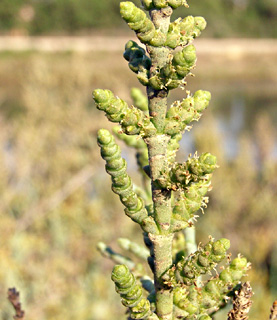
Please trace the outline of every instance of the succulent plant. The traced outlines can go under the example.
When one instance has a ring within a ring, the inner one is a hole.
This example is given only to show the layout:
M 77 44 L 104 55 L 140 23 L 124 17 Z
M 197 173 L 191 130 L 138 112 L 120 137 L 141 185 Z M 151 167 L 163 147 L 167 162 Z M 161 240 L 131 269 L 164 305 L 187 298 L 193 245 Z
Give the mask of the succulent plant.
M 144 235 L 145 248 L 128 239 L 119 239 L 120 247 L 144 261 L 148 261 L 154 279 L 144 274 L 143 268 L 127 257 L 117 254 L 101 242 L 98 247 L 102 254 L 117 263 L 112 272 L 112 278 L 123 305 L 127 308 L 129 319 L 159 319 L 163 320 L 186 319 L 211 320 L 213 314 L 224 306 L 240 283 L 250 266 L 246 259 L 240 255 L 232 261 L 227 251 L 230 246 L 230 240 L 223 238 L 216 241 L 211 237 L 205 245 L 199 244 L 194 251 L 188 250 L 189 239 L 186 232 L 194 226 L 199 209 L 204 210 L 208 202 L 207 194 L 211 189 L 211 181 L 214 170 L 218 167 L 216 157 L 208 152 L 198 155 L 189 156 L 182 164 L 175 160 L 183 132 L 190 129 L 192 121 L 198 121 L 211 100 L 211 95 L 208 91 L 200 90 L 188 95 L 181 101 L 175 101 L 168 109 L 167 102 L 169 91 L 185 85 L 187 76 L 196 65 L 196 49 L 191 43 L 207 26 L 204 18 L 190 16 L 170 22 L 172 11 L 181 6 L 189 6 L 185 0 L 141 0 L 143 10 L 128 0 L 120 3 L 120 14 L 144 45 L 144 47 L 131 40 L 125 45 L 124 57 L 128 62 L 129 67 L 137 76 L 140 83 L 147 88 L 145 96 L 140 89 L 132 88 L 131 95 L 134 105 L 130 106 L 124 101 L 115 96 L 110 90 L 95 89 L 93 95 L 97 108 L 104 111 L 109 120 L 118 124 L 113 130 L 116 137 L 135 149 L 137 154 L 137 163 L 143 178 L 143 188 L 135 187 L 127 171 L 126 161 L 122 158 L 119 145 L 115 141 L 113 134 L 104 128 L 98 131 L 98 141 L 102 157 L 106 162 L 106 171 L 111 176 L 113 192 L 117 194 L 125 208 L 125 214 L 140 225 Z M 223 263 L 220 274 L 216 269 L 219 263 Z

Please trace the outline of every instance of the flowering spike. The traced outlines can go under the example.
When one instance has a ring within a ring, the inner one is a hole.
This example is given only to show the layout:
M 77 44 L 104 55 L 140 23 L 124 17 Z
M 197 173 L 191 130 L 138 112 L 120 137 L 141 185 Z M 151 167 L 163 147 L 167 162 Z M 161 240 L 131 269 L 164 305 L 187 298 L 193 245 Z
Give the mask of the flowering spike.
M 109 131 L 101 128 L 98 132 L 98 143 L 101 149 L 101 155 L 104 160 L 106 160 L 106 171 L 111 175 L 112 179 L 112 188 L 113 192 L 119 195 L 121 201 L 125 207 L 125 211 L 126 215 L 130 217 L 134 221 L 140 224 L 145 231 L 151 226 L 151 231 L 156 231 L 152 229 L 154 225 L 153 221 L 148 216 L 148 214 L 145 208 L 143 199 L 136 194 L 133 190 L 133 185 L 131 179 L 126 171 L 126 161 L 121 157 L 120 148 L 115 142 L 113 137 Z
M 171 90 L 176 88 L 184 84 L 184 78 L 189 74 L 191 69 L 194 67 L 196 60 L 196 53 L 195 48 L 192 44 L 182 49 L 182 51 L 175 53 L 171 62 L 162 68 L 151 77 L 149 79 L 149 85 L 156 90 L 160 90 L 164 88 Z
M 171 23 L 168 30 L 166 43 L 164 44 L 173 49 L 179 46 L 184 46 L 192 42 L 194 38 L 198 37 L 205 28 L 207 23 L 203 17 L 196 17 L 188 16 L 181 20 L 180 18 Z
M 114 281 L 116 290 L 120 295 L 122 299 L 121 301 L 124 306 L 130 308 L 131 316 L 132 319 L 144 319 L 152 314 L 149 301 L 142 297 L 142 287 L 136 280 L 134 276 L 130 271 L 126 265 L 116 265 L 113 269 L 112 273 L 111 278 Z
M 111 91 L 109 90 L 96 89 L 93 93 L 93 97 L 97 105 L 97 108 L 106 112 L 107 118 L 112 122 L 117 122 L 121 124 L 122 129 L 126 134 L 131 135 L 141 134 L 146 135 L 153 133 L 155 129 L 149 118 L 140 110 L 134 107 L 129 107 L 126 102 L 120 99 L 115 97 Z
M 197 121 L 200 119 L 202 111 L 207 108 L 208 105 L 211 98 L 211 94 L 207 91 L 199 90 L 194 93 L 194 96 L 189 96 L 180 103 L 173 105 L 168 111 L 166 115 L 166 120 L 165 129 L 164 129 L 167 134 L 173 136 L 185 130 L 189 124 L 193 121 Z
M 164 278 L 171 279 L 166 281 L 172 283 L 179 281 L 187 285 L 193 285 L 199 276 L 209 273 L 215 268 L 218 263 L 225 259 L 227 255 L 227 251 L 230 246 L 229 240 L 225 239 L 221 239 L 215 242 L 211 240 L 204 246 L 200 246 L 196 252 L 192 254 L 187 257 L 180 260 L 173 268 L 168 271 Z M 221 249 L 220 252 L 214 250 L 220 246 Z
M 155 46 L 161 46 L 165 43 L 166 39 L 166 35 L 159 31 L 155 29 L 153 22 L 147 18 L 146 14 L 140 9 L 135 6 L 132 2 L 127 1 L 120 3 L 120 13 L 123 19 L 128 23 L 129 27 L 137 33 L 137 36 L 141 42 Z

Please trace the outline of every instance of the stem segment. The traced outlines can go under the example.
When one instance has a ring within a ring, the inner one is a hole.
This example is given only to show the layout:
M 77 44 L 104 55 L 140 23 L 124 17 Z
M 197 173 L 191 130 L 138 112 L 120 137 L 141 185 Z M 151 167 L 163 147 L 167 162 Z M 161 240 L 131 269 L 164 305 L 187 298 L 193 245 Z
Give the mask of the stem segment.
M 153 260 L 156 297 L 156 312 L 159 318 L 163 320 L 172 320 L 173 315 L 173 295 L 171 290 L 163 284 L 161 277 L 172 265 L 172 246 L 173 234 L 169 233 L 172 212 L 171 207 L 171 191 L 159 187 L 156 182 L 165 168 L 167 168 L 167 147 L 170 137 L 163 134 L 165 121 L 165 117 L 167 110 L 167 101 L 168 91 L 164 89 L 160 90 L 156 90 L 149 86 L 147 90 L 149 105 L 149 111 L 151 119 L 157 130 L 157 134 L 145 140 L 148 146 L 150 171 L 152 186 L 152 196 L 154 208 L 154 217 L 160 232 L 159 235 L 148 234 L 152 244 L 151 257 Z M 152 64 L 150 71 L 151 76 L 169 62 L 171 49 L 164 47 L 157 47 L 147 46 L 147 50 L 151 58 Z M 156 28 L 162 32 L 167 33 L 170 21 L 170 17 L 172 13 L 171 6 L 160 10 L 153 10 L 150 12 L 151 18 Z

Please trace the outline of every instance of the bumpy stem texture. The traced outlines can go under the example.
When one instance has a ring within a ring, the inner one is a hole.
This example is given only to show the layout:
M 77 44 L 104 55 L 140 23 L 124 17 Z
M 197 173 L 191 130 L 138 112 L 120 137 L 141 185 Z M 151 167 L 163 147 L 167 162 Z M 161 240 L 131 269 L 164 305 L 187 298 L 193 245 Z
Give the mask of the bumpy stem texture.
M 119 195 L 121 201 L 125 207 L 125 211 L 126 215 L 130 217 L 134 221 L 140 224 L 145 232 L 149 232 L 158 233 L 157 228 L 155 223 L 152 217 L 148 217 L 148 214 L 145 208 L 143 199 L 136 194 L 133 190 L 133 185 L 130 177 L 126 171 L 126 162 L 121 156 L 120 150 L 119 146 L 115 143 L 114 138 L 108 130 L 102 129 L 98 131 L 98 143 L 101 148 L 101 155 L 106 162 L 106 169 L 107 173 L 111 175 L 112 179 L 112 191 Z
M 141 192 L 134 189 L 130 176 L 126 173 L 126 161 L 121 157 L 120 150 L 113 137 L 107 130 L 101 129 L 98 133 L 98 143 L 101 149 L 101 154 L 106 163 L 106 170 L 112 179 L 112 190 L 118 195 L 125 208 L 125 213 L 141 226 L 144 232 L 144 239 L 150 253 L 127 239 L 118 240 L 121 247 L 148 262 L 154 275 L 154 291 L 152 281 L 147 279 L 143 282 L 149 294 L 146 300 L 143 296 L 142 286 L 137 283 L 134 276 L 125 264 L 115 266 L 112 276 L 117 292 L 121 295 L 123 305 L 129 308 L 130 319 L 166 320 L 181 319 L 212 320 L 211 315 L 224 305 L 228 294 L 237 286 L 249 267 L 246 259 L 240 256 L 232 261 L 220 274 L 205 283 L 200 282 L 202 274 L 212 274 L 219 262 L 226 258 L 226 251 L 230 245 L 226 238 L 215 241 L 211 238 L 205 246 L 199 246 L 196 251 L 184 257 L 184 248 L 175 253 L 173 266 L 173 243 L 174 233 L 192 226 L 198 210 L 206 206 L 208 199 L 205 195 L 211 188 L 211 176 L 217 166 L 215 156 L 204 152 L 199 158 L 196 154 L 183 163 L 175 163 L 175 157 L 183 131 L 191 129 L 190 122 L 199 120 L 203 111 L 208 105 L 212 95 L 207 91 L 198 90 L 193 95 L 189 94 L 183 101 L 176 101 L 167 109 L 168 95 L 170 90 L 186 85 L 186 76 L 190 75 L 196 63 L 196 49 L 191 43 L 193 39 L 199 36 L 206 26 L 205 18 L 190 16 L 170 22 L 172 11 L 181 6 L 187 6 L 186 0 L 141 0 L 142 7 L 148 11 L 149 15 L 129 1 L 120 2 L 120 14 L 137 36 L 140 41 L 145 44 L 146 50 L 134 41 L 128 41 L 125 47 L 124 57 L 142 85 L 146 86 L 147 98 L 137 89 L 133 89 L 131 93 L 135 105 L 130 107 L 110 91 L 97 89 L 93 94 L 98 109 L 103 110 L 110 121 L 119 123 L 120 127 L 114 129 L 117 136 L 128 145 L 136 149 L 138 166 L 146 179 L 151 178 L 151 191 Z M 111 253 L 109 257 L 115 260 L 119 258 Z M 104 246 L 101 250 L 107 254 Z M 180 45 L 180 50 L 173 50 Z
M 119 293 L 122 299 L 121 301 L 124 306 L 130 308 L 130 317 L 133 319 L 145 319 L 149 317 L 152 313 L 150 307 L 150 303 L 147 299 L 143 298 L 142 288 L 141 284 L 137 282 L 134 276 L 130 271 L 126 265 L 116 265 L 113 270 L 111 278 L 114 281 L 117 293 Z
M 154 274 L 156 297 L 156 313 L 161 320 L 171 320 L 173 316 L 173 296 L 172 291 L 163 282 L 161 276 L 172 266 L 172 248 L 173 234 L 169 232 L 171 219 L 171 191 L 163 189 L 157 185 L 155 181 L 157 180 L 161 173 L 167 166 L 167 152 L 169 140 L 169 136 L 163 134 L 165 122 L 165 118 L 167 107 L 167 101 L 168 91 L 164 89 L 156 89 L 149 85 L 147 89 L 149 112 L 152 122 L 157 130 L 157 134 L 145 140 L 148 146 L 150 173 L 152 184 L 152 196 L 154 207 L 154 217 L 161 235 L 156 235 L 148 234 L 152 244 L 152 248 L 151 252 L 154 266 L 153 270 Z M 164 67 L 169 60 L 170 49 L 165 47 L 158 47 L 147 45 L 147 50 L 150 56 L 152 63 L 150 70 L 150 77 L 155 75 L 157 69 Z M 151 18 L 156 28 L 166 36 L 172 11 L 171 6 L 163 9 L 151 11 Z
M 195 316 L 201 319 L 211 319 L 208 316 L 219 310 L 223 306 L 225 305 L 227 296 L 238 284 L 249 268 L 249 266 L 246 259 L 239 256 L 233 260 L 229 266 L 221 272 L 219 276 L 211 280 L 201 288 L 197 288 L 192 285 L 188 286 L 174 286 L 173 292 L 174 298 L 174 307 L 175 305 L 174 313 L 175 317 L 182 317 L 190 320 L 195 319 Z

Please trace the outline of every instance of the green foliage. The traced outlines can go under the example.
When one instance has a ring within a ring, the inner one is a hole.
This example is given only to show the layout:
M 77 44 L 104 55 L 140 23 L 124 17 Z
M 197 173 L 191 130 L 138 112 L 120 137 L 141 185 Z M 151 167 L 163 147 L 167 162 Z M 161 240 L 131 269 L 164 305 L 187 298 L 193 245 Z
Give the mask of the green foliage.
M 119 146 L 115 142 L 113 137 L 108 130 L 102 129 L 98 131 L 98 143 L 101 148 L 101 155 L 106 161 L 106 171 L 111 175 L 112 179 L 112 191 L 119 195 L 121 201 L 126 208 L 125 211 L 126 215 L 130 217 L 134 221 L 140 224 L 145 232 L 157 233 L 157 229 L 152 217 L 148 216 L 148 214 L 145 208 L 143 199 L 136 194 L 133 190 L 133 187 L 131 179 L 126 171 L 126 161 L 121 157 L 120 150 Z
M 160 46 L 164 44 L 166 40 L 165 35 L 160 31 L 155 29 L 155 27 L 153 23 L 146 15 L 142 10 L 135 6 L 132 2 L 127 1 L 120 3 L 120 13 L 122 17 L 128 24 L 130 28 L 136 32 L 138 38 L 142 43 L 146 43 L 155 46 Z
M 117 122 L 121 124 L 122 129 L 126 134 L 131 135 L 141 134 L 143 136 L 147 136 L 152 134 L 156 131 L 149 119 L 141 110 L 134 107 L 129 107 L 126 102 L 118 98 L 116 98 L 110 90 L 104 90 L 98 89 L 93 91 L 93 95 L 94 99 L 97 104 L 97 108 L 106 112 L 107 118 L 112 122 Z
M 99 127 L 106 126 L 106 119 L 91 109 L 90 87 L 104 87 L 109 83 L 111 89 L 132 104 L 128 97 L 130 84 L 134 87 L 136 79 L 128 78 L 128 68 L 120 53 L 92 53 L 88 55 L 83 53 L 61 54 L 17 53 L 1 54 L 0 67 L 1 95 L 0 176 L 1 204 L 0 227 L 1 238 L 0 253 L 1 257 L 0 266 L 0 319 L 11 319 L 12 312 L 5 298 L 8 287 L 17 285 L 21 292 L 23 308 L 28 312 L 28 318 L 53 319 L 79 319 L 90 320 L 93 313 L 97 320 L 107 320 L 112 313 L 114 320 L 124 319 L 124 309 L 120 304 L 109 276 L 114 264 L 103 259 L 95 249 L 95 243 L 101 240 L 113 246 L 116 238 L 124 236 L 133 242 L 140 237 L 140 228 L 121 213 L 122 205 L 110 189 L 110 181 L 103 178 L 103 165 L 95 139 L 88 136 L 88 131 L 95 135 Z M 225 236 L 229 239 L 241 239 L 233 242 L 231 248 L 234 256 L 241 250 L 246 257 L 251 257 L 252 269 L 248 274 L 255 291 L 250 318 L 254 320 L 267 319 L 270 305 L 276 296 L 269 291 L 276 282 L 269 275 L 265 267 L 274 246 L 275 232 L 276 182 L 271 178 L 277 175 L 276 159 L 272 157 L 276 136 L 274 118 L 276 94 L 261 84 L 270 82 L 273 89 L 276 85 L 271 82 L 274 63 L 266 64 L 270 57 L 261 57 L 264 73 L 260 74 L 259 90 L 253 89 L 249 83 L 246 92 L 230 91 L 231 75 L 241 62 L 228 64 L 222 56 L 219 62 L 200 56 L 197 63 L 204 66 L 199 68 L 197 77 L 215 85 L 218 90 L 213 91 L 213 106 L 189 134 L 200 154 L 209 151 L 217 156 L 220 167 L 214 175 L 212 183 L 214 191 L 210 193 L 210 203 L 203 216 L 197 221 L 198 240 L 205 243 L 209 233 L 218 239 Z M 83 168 L 92 165 L 95 169 L 93 179 L 74 191 L 69 197 L 46 213 L 40 208 L 33 213 L 34 219 L 27 230 L 18 231 L 18 222 L 38 201 L 47 200 Z M 247 121 L 238 133 L 236 157 L 231 159 L 226 150 L 226 142 L 218 124 L 228 126 L 230 98 L 238 95 L 246 101 Z M 187 255 L 183 250 L 186 246 L 182 233 L 177 233 L 178 245 L 174 246 L 174 253 L 181 252 L 180 257 Z M 188 157 L 188 152 L 195 152 L 181 141 L 181 146 L 178 156 L 180 163 Z M 251 76 L 256 64 L 256 59 L 248 58 L 249 68 L 244 67 L 245 74 Z M 138 186 L 135 163 L 129 162 L 128 172 Z M 136 264 L 138 258 L 130 251 L 124 249 L 123 254 L 129 255 Z M 131 271 L 137 276 L 147 273 L 147 266 L 144 262 L 144 271 Z M 6 158 L 11 154 L 16 156 L 16 166 Z M 141 278 L 145 283 L 154 286 L 149 276 Z M 226 319 L 226 312 L 222 311 L 215 316 L 220 319 Z M 271 262 L 271 274 L 275 276 L 276 263 Z M 183 99 L 173 91 L 170 99 Z M 119 142 L 125 157 L 126 149 L 123 142 Z M 112 63 L 117 59 L 122 72 Z M 214 72 L 215 68 L 220 71 L 220 79 Z M 258 113 L 261 105 L 266 114 Z M 244 79 L 236 74 L 236 82 Z M 137 136 L 125 136 L 136 141 Z M 12 149 L 11 153 L 6 153 L 7 146 Z M 138 143 L 144 144 L 143 140 L 139 138 Z M 225 107 L 223 112 L 218 106 Z M 193 92 L 198 89 L 192 86 Z
M 76 1 L 72 0 L 34 1 L 12 0 L 14 1 L 2 0 L 0 3 L 0 28 L 1 32 L 8 32 L 14 29 L 22 29 L 32 34 L 67 33 L 71 34 L 76 32 L 92 30 L 122 28 L 121 20 L 118 11 L 119 0 L 107 0 L 103 1 L 91 0 L 82 0 Z M 197 1 L 185 12 L 191 15 L 199 14 L 204 15 L 209 21 L 208 36 L 223 37 L 276 37 L 276 22 L 277 6 L 275 0 L 254 0 L 243 3 L 233 1 L 211 0 Z M 29 21 L 23 21 L 20 10 L 27 6 L 31 6 L 35 13 L 33 18 Z M 168 2 L 173 9 L 177 8 L 181 10 L 186 6 L 186 2 L 182 0 L 172 0 Z M 143 0 L 142 3 L 147 10 L 153 6 L 152 0 Z M 134 2 L 139 7 L 141 1 L 137 0 Z M 162 4 L 167 1 L 159 1 Z M 109 15 L 105 14 L 109 11 Z
M 198 90 L 193 96 L 189 96 L 181 102 L 178 101 L 174 104 L 171 107 L 167 112 L 166 117 L 165 132 L 172 136 L 189 128 L 188 125 L 193 121 L 197 121 L 200 119 L 202 111 L 207 108 L 208 105 L 211 98 L 211 94 L 207 91 Z
M 167 36 L 167 39 L 165 44 L 171 48 L 175 49 L 177 46 L 181 45 L 185 45 L 192 41 L 194 38 L 198 37 L 205 28 L 206 26 L 206 22 L 204 18 L 203 17 L 199 17 L 187 16 L 186 18 L 182 19 L 178 19 L 170 24 Z
M 142 297 L 142 286 L 136 281 L 134 276 L 125 265 L 116 265 L 113 269 L 111 278 L 115 283 L 117 293 L 119 293 L 121 297 L 121 301 L 124 306 L 130 308 L 131 319 L 144 319 L 148 318 L 151 314 L 150 305 L 149 300 Z
M 198 90 L 193 97 L 189 96 L 181 102 L 176 101 L 167 112 L 168 91 L 186 84 L 185 79 L 195 65 L 196 59 L 195 47 L 189 42 L 205 28 L 207 22 L 202 18 L 178 19 L 179 25 L 176 29 L 180 36 L 168 46 L 166 40 L 171 33 L 170 18 L 172 11 L 169 1 L 163 0 L 157 1 L 153 0 L 152 3 L 143 1 L 144 9 L 151 9 L 150 20 L 145 13 L 131 2 L 121 2 L 120 7 L 121 16 L 136 33 L 139 40 L 146 45 L 146 51 L 133 41 L 129 41 L 125 47 L 124 57 L 129 63 L 130 69 L 136 73 L 142 72 L 146 77 L 145 81 L 138 80 L 147 88 L 148 104 L 139 90 L 131 93 L 138 104 L 143 101 L 143 108 L 129 107 L 126 102 L 115 97 L 111 91 L 98 89 L 94 90 L 93 95 L 97 108 L 104 111 L 111 122 L 118 122 L 126 135 L 121 138 L 128 145 L 135 147 L 138 153 L 147 146 L 148 154 L 148 164 L 143 169 L 151 181 L 151 191 L 144 184 L 145 192 L 153 197 L 145 197 L 151 203 L 146 206 L 142 198 L 134 192 L 130 176 L 126 172 L 126 163 L 121 156 L 119 147 L 108 130 L 102 129 L 98 131 L 98 143 L 101 149 L 101 156 L 106 162 L 106 170 L 112 178 L 112 189 L 120 198 L 125 207 L 125 213 L 141 226 L 144 232 L 144 241 L 150 251 L 147 260 L 153 274 L 154 287 L 147 298 L 142 298 L 142 287 L 136 283 L 135 278 L 126 265 L 115 265 L 112 274 L 113 280 L 131 319 L 148 319 L 157 318 L 165 320 L 172 319 L 208 319 L 226 304 L 226 299 L 231 296 L 251 265 L 240 255 L 234 259 L 215 277 L 212 272 L 227 257 L 230 241 L 224 238 L 217 241 L 212 239 L 204 246 L 199 245 L 196 251 L 190 250 L 191 254 L 185 255 L 185 247 L 174 253 L 174 247 L 179 242 L 173 242 L 175 232 L 184 231 L 187 236 L 187 250 L 189 239 L 187 229 L 193 226 L 197 211 L 207 206 L 208 198 L 204 196 L 211 188 L 211 175 L 217 167 L 217 158 L 208 152 L 191 157 L 183 164 L 174 161 L 180 137 L 192 120 L 199 120 L 201 113 L 208 105 L 212 95 L 207 91 Z M 121 246 L 144 260 L 147 255 L 140 255 L 142 248 L 126 240 L 121 240 Z M 111 251 L 109 257 L 114 261 L 118 261 L 118 256 Z M 202 275 L 213 277 L 202 282 Z M 172 51 L 178 46 L 183 46 L 179 52 Z M 116 127 L 115 132 L 119 136 L 121 130 Z M 127 135 L 137 136 L 137 141 Z M 142 161 L 137 161 L 141 170 Z M 138 277 L 143 284 L 143 275 Z M 141 138 L 145 144 L 140 146 Z M 181 37 L 187 35 L 186 41 Z

